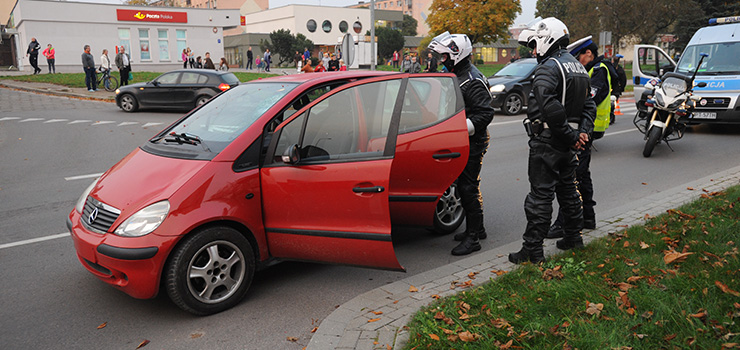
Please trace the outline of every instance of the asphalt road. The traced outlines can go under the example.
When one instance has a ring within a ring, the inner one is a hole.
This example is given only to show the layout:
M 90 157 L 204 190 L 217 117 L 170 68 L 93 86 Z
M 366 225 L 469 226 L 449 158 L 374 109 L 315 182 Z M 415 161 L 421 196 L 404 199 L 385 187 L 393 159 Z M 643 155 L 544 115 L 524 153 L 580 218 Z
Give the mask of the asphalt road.
M 88 273 L 77 260 L 71 239 L 67 236 L 16 246 L 7 246 L 13 243 L 65 233 L 65 219 L 80 194 L 92 180 L 88 175 L 101 173 L 165 126 L 180 117 L 181 113 L 124 113 L 110 103 L 82 101 L 0 89 L 0 255 L 0 327 L 2 331 L 2 349 L 134 349 L 144 340 L 150 341 L 146 349 L 300 349 L 309 343 L 312 329 L 337 306 L 363 292 L 457 260 L 449 252 L 455 244 L 451 235 L 442 237 L 421 229 L 394 229 L 394 244 L 399 260 L 407 269 L 407 273 L 305 263 L 283 263 L 259 272 L 245 300 L 233 309 L 208 317 L 195 317 L 180 310 L 164 296 L 151 300 L 136 300 L 110 287 Z M 643 137 L 631 123 L 631 115 L 619 118 L 603 139 L 596 141 L 592 164 L 597 214 L 621 206 L 654 193 L 739 165 L 740 129 L 729 127 L 716 132 L 705 126 L 696 127 L 682 139 L 672 143 L 675 153 L 663 144 L 658 145 L 651 158 L 642 158 Z M 486 250 L 520 239 L 525 223 L 522 205 L 528 190 L 526 172 L 527 144 L 520 116 L 509 117 L 497 115 L 490 127 L 492 141 L 481 173 L 488 238 L 479 254 L 486 254 Z M 634 107 L 623 104 L 622 109 L 633 115 Z M 287 337 L 299 338 L 297 342 L 288 342 Z

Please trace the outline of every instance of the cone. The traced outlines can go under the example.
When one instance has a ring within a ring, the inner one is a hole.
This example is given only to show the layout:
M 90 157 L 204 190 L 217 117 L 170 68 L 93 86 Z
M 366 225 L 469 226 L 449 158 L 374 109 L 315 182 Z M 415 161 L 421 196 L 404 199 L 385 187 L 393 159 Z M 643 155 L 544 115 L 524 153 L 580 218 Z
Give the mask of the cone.
M 615 110 L 614 115 L 623 115 L 623 113 L 621 112 L 618 100 L 615 103 Z

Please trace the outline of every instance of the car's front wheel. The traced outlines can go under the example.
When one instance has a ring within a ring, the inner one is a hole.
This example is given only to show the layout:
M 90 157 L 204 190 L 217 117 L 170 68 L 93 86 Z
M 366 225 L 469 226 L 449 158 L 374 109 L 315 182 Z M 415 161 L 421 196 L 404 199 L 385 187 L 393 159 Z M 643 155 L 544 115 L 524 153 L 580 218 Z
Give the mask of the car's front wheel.
M 137 110 L 138 108 L 138 103 L 136 99 L 133 95 L 129 94 L 125 94 L 120 97 L 120 108 L 126 112 L 133 112 Z
M 434 220 L 434 227 L 436 232 L 443 234 L 452 233 L 461 225 L 465 218 L 464 212 L 460 195 L 457 187 L 457 183 L 453 183 L 441 196 L 437 204 Z
M 505 96 L 504 104 L 502 109 L 505 114 L 510 115 L 515 115 L 520 113 L 523 107 L 523 101 L 521 97 L 518 93 L 512 92 Z
M 208 315 L 223 311 L 236 305 L 245 295 L 253 279 L 255 268 L 255 260 L 252 248 L 248 240 L 240 233 L 232 228 L 224 227 L 213 227 L 202 230 L 188 237 L 176 247 L 165 269 L 165 279 L 167 294 L 176 305 L 184 310 L 197 315 Z

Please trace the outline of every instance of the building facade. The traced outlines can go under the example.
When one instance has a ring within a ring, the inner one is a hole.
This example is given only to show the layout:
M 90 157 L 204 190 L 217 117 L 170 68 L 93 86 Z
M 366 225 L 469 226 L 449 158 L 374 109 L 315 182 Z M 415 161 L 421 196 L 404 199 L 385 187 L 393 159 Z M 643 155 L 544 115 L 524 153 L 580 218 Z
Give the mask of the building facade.
M 380 0 L 375 2 L 375 6 L 376 10 L 400 11 L 404 14 L 412 17 L 417 20 L 417 36 L 428 36 L 430 29 L 426 22 L 429 13 L 432 0 Z M 368 8 L 371 3 L 367 0 L 359 1 L 357 5 L 349 6 L 353 8 Z
M 112 63 L 118 47 L 123 46 L 131 57 L 133 70 L 163 71 L 182 67 L 181 52 L 189 46 L 196 56 L 203 56 L 207 51 L 215 61 L 224 56 L 223 30 L 237 27 L 240 23 L 239 10 L 224 10 L 139 6 L 40 0 L 17 0 L 7 24 L 16 32 L 12 38 L 17 49 L 14 56 L 15 66 L 24 71 L 33 71 L 25 54 L 32 37 L 36 38 L 43 50 L 50 42 L 56 50 L 56 69 L 61 72 L 82 72 L 81 59 L 84 45 L 89 45 L 97 65 L 103 49 L 108 49 Z M 44 68 L 46 59 L 39 57 L 39 67 Z

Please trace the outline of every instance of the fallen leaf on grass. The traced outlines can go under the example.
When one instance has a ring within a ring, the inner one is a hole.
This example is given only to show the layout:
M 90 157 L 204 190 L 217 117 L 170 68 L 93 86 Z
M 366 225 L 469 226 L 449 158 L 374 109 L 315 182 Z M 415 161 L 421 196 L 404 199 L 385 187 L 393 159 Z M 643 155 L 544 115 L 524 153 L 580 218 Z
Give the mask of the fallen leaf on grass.
M 411 292 L 418 292 L 418 289 L 412 285 L 410 286 L 408 291 Z
M 145 346 L 151 342 L 148 340 L 144 340 L 135 348 L 138 349 L 139 349 Z
M 455 341 L 459 340 L 459 336 L 455 334 L 452 334 L 447 336 L 448 341 L 453 342 L 457 342 Z
M 736 296 L 740 296 L 740 293 L 731 289 L 726 285 L 719 281 L 715 281 L 715 285 L 721 289 L 723 291 L 722 292 Z
M 431 297 L 436 300 L 440 299 L 441 297 L 437 294 L 433 294 Z
M 645 214 L 643 218 L 646 220 L 651 219 L 652 217 L 651 215 L 647 214 Z
M 740 348 L 740 344 L 736 343 L 723 343 L 722 345 L 722 349 Z
M 673 251 L 670 251 L 664 255 L 664 261 L 666 264 L 670 264 L 674 262 L 680 262 L 684 260 L 687 256 L 694 254 L 695 253 L 689 252 L 681 253 L 671 250 Z
M 500 349 L 502 350 L 509 349 L 511 348 L 513 343 L 513 339 L 510 339 L 508 342 L 500 345 L 499 348 Z
M 647 249 L 651 246 L 647 244 L 646 243 L 641 241 L 640 244 L 641 249 Z
M 622 282 L 618 283 L 615 285 L 622 291 L 626 291 L 630 289 L 630 288 L 634 288 L 635 286 L 628 283 Z
M 507 273 L 507 271 L 501 270 L 492 270 L 490 271 L 498 276 L 500 276 L 506 273 Z
M 677 334 L 671 334 L 669 335 L 668 335 L 663 338 L 665 341 L 669 341 L 677 337 Z
M 586 313 L 590 315 L 599 315 L 604 306 L 602 303 L 595 304 L 593 303 L 589 303 L 587 309 L 586 308 Z
M 438 341 L 440 340 L 439 336 L 438 336 L 435 334 L 428 334 L 431 339 Z
M 445 318 L 445 316 L 444 312 L 440 311 L 435 314 L 434 319 L 439 320 L 441 320 Z
M 466 331 L 464 332 L 458 333 L 458 337 L 464 342 L 473 342 L 479 339 L 480 335 L 472 333 L 468 332 L 470 331 Z
M 103 323 L 98 326 L 97 325 L 97 329 L 101 329 L 106 327 L 107 326 L 107 322 L 105 322 Z
M 697 318 L 702 319 L 707 317 L 707 313 L 705 311 L 701 310 L 695 314 L 690 314 L 689 316 L 693 318 Z
M 554 279 L 560 279 L 564 278 L 564 274 L 561 271 L 553 269 L 548 269 L 544 271 L 542 278 L 546 281 L 548 281 Z

